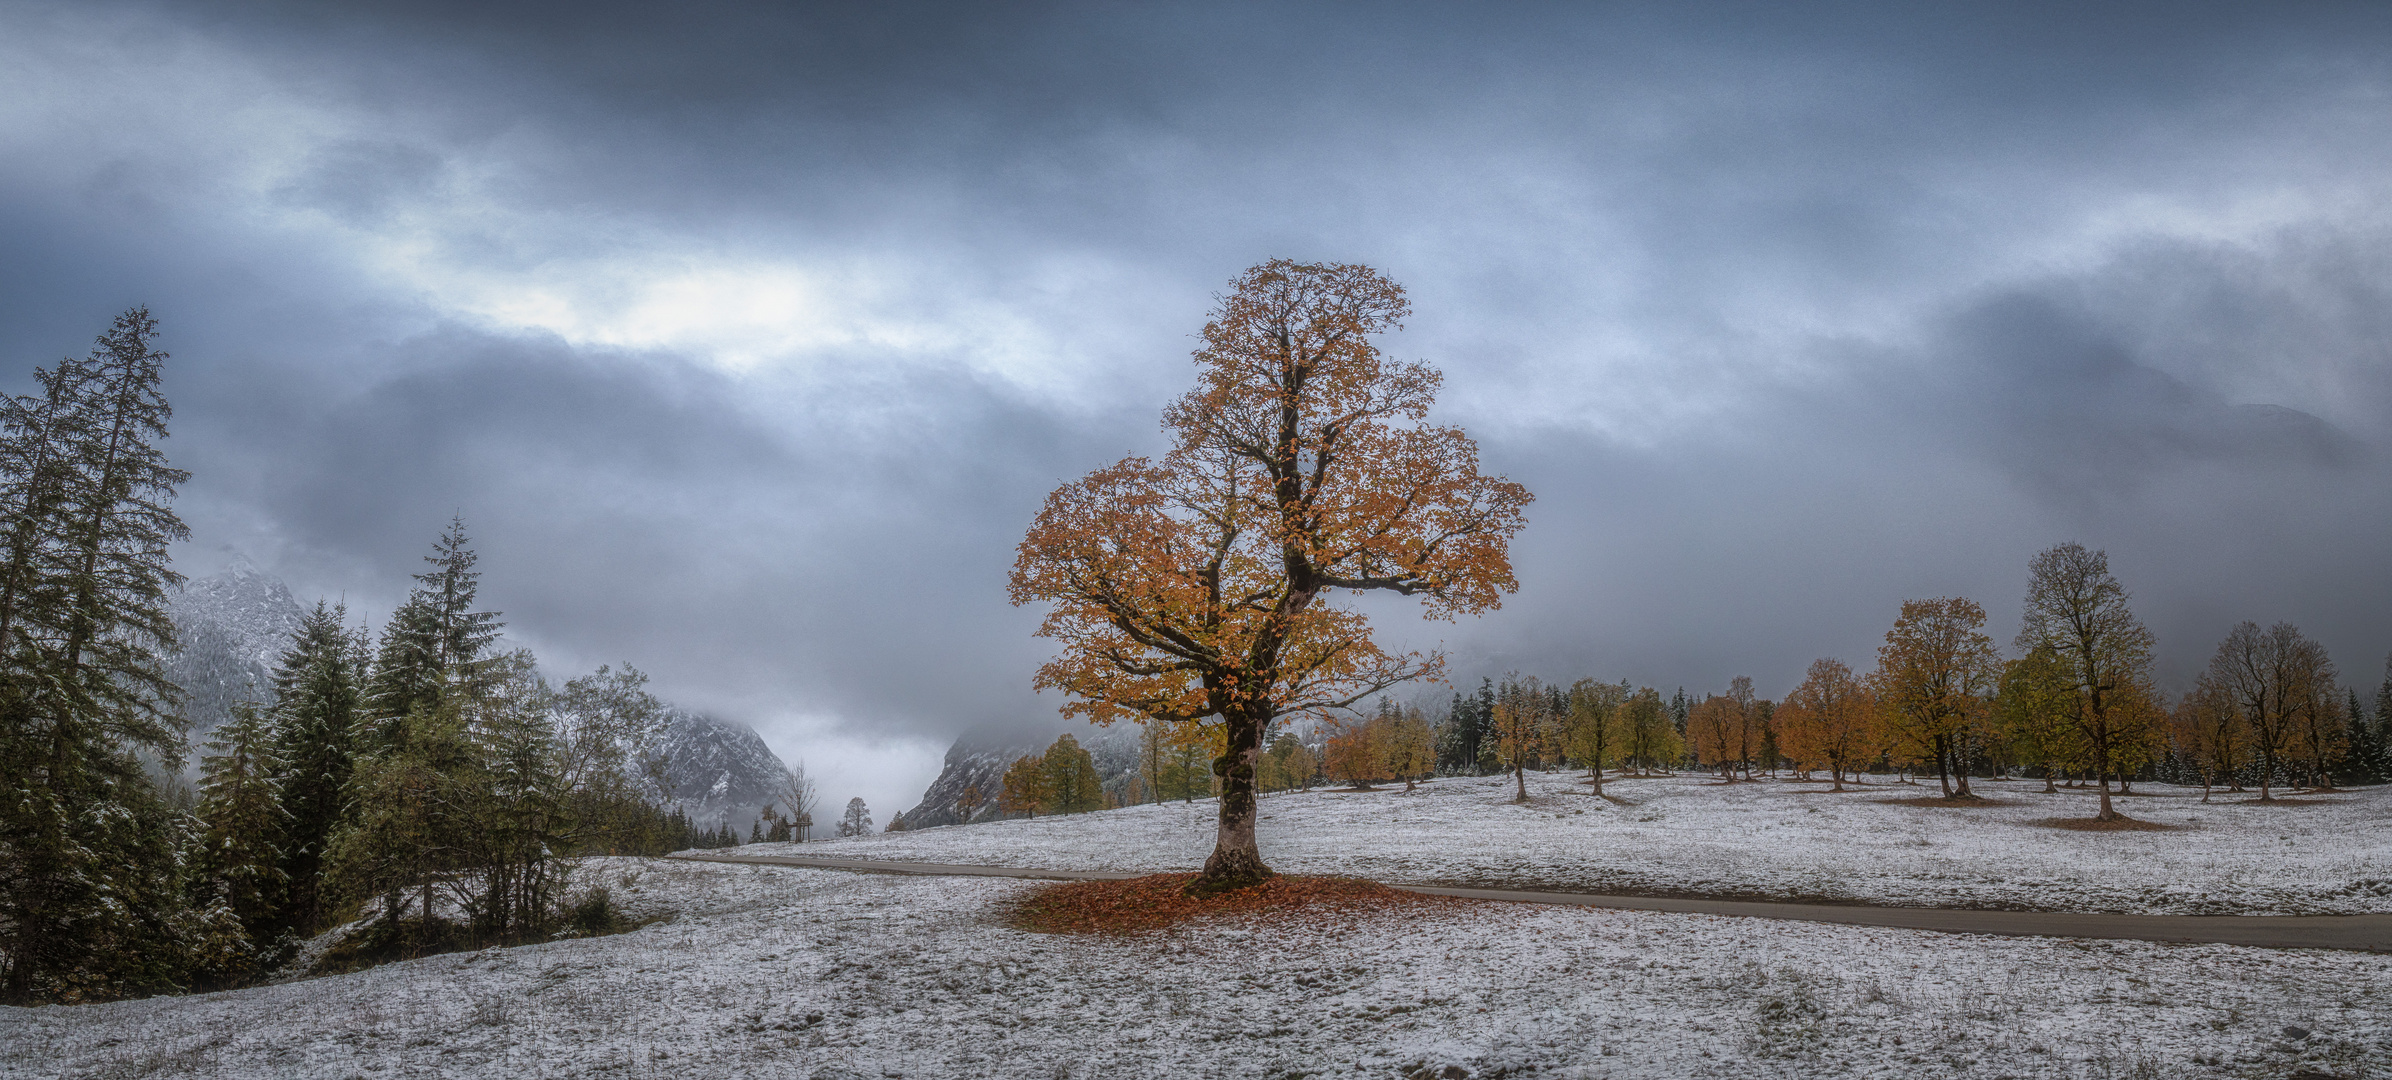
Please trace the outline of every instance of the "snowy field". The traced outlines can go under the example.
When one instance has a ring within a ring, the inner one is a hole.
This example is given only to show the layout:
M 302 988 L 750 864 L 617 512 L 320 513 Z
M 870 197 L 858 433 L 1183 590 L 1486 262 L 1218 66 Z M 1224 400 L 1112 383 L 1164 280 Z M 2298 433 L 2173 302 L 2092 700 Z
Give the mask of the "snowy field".
M 2041 824 L 2051 818 L 2090 818 L 2096 797 L 2088 790 L 2041 794 L 2041 781 L 1976 781 L 1990 804 L 1963 808 L 1894 803 L 1937 794 L 1937 788 L 1878 783 L 1833 795 L 1826 783 L 1762 782 L 1725 785 L 1701 775 L 1607 781 L 1604 800 L 1566 773 L 1531 775 L 1529 805 L 1513 805 L 1509 778 L 1444 779 L 1407 794 L 1399 786 L 1371 792 L 1318 791 L 1265 796 L 1259 832 L 1266 861 L 1282 872 L 1346 874 L 1393 882 L 1636 894 L 2146 914 L 2342 914 L 2392 911 L 2392 785 L 2261 805 L 2241 794 L 2201 804 L 2198 790 L 2148 784 L 2116 802 L 2122 812 L 2168 831 L 2078 832 Z M 1197 869 L 1212 847 L 1215 808 L 1200 801 L 793 845 L 747 845 L 741 853 L 811 854 L 1068 869 L 1152 872 Z
M 429 958 L 346 975 L 213 995 L 0 1012 L 0 1077 L 642 1078 L 1261 1077 L 2192 1077 L 2381 1076 L 2392 1070 L 2392 956 L 1986 937 L 1698 916 L 1491 903 L 1275 929 L 1216 922 L 1123 941 L 1031 935 L 992 924 L 998 905 L 1034 882 L 599 859 L 585 872 L 637 908 L 679 915 L 629 935 Z

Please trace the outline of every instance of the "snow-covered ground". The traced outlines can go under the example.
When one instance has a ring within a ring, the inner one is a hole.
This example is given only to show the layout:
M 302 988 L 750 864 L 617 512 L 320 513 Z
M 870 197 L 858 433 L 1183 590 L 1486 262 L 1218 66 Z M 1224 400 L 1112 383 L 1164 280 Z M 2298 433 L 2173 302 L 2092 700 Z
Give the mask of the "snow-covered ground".
M 2095 796 L 2087 790 L 2042 794 L 2040 781 L 1976 781 L 1990 804 L 1964 808 L 1898 804 L 1938 790 L 1883 782 L 1831 795 L 1826 783 L 1760 782 L 1723 785 L 1703 775 L 1606 781 L 1606 799 L 1596 799 L 1572 774 L 1532 774 L 1530 804 L 1513 805 L 1509 778 L 1444 779 L 1412 791 L 1286 793 L 1264 797 L 1260 830 L 1265 859 L 1282 872 L 1350 874 L 1390 882 L 1501 886 L 1572 891 L 2152 914 L 2392 913 L 2392 785 L 2259 805 L 2248 795 L 2222 795 L 2203 805 L 2198 790 L 2148 784 L 2116 802 L 2122 812 L 2168 831 L 2082 832 L 2050 827 L 2045 819 L 2091 817 Z M 1197 869 L 1212 847 L 1215 808 L 1200 801 L 792 845 L 748 845 L 741 853 L 808 854 L 1086 870 L 1160 871 Z
M 2392 1065 L 2392 956 L 1987 937 L 1668 914 L 1485 903 L 1284 928 L 1217 922 L 1123 940 L 1024 934 L 993 923 L 1000 904 L 1035 882 L 597 859 L 589 872 L 634 907 L 681 914 L 630 935 L 430 958 L 344 975 L 222 994 L 0 1012 L 0 1077 L 762 1077 L 1246 1077 L 1427 1075 L 1594 1077 L 2250 1077 L 2383 1075 Z

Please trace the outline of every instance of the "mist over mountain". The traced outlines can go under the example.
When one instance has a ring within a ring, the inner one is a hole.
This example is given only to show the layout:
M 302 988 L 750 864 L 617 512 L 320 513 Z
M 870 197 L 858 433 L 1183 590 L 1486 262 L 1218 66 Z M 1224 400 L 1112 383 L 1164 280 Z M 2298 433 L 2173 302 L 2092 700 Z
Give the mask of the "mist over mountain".
M 245 558 L 237 557 L 224 571 L 186 581 L 170 600 L 169 611 L 182 648 L 168 662 L 167 674 L 188 695 L 182 709 L 193 751 L 186 763 L 187 770 L 196 773 L 199 750 L 210 733 L 230 718 L 232 706 L 242 702 L 263 702 L 271 697 L 271 671 L 300 628 L 305 611 L 282 581 L 257 569 Z

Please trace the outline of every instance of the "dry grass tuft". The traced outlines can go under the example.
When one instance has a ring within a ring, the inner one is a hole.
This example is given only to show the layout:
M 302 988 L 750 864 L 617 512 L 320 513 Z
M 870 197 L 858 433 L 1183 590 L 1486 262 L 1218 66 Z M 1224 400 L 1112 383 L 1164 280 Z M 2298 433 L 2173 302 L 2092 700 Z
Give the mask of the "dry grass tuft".
M 1264 916 L 1271 919 L 1353 915 L 1487 902 L 1414 893 L 1359 879 L 1281 874 L 1253 887 L 1201 897 L 1189 897 L 1183 892 L 1197 874 L 1162 874 L 1124 880 L 1065 882 L 1039 888 L 1014 904 L 1007 917 L 1008 924 L 1032 932 L 1110 935 L 1127 935 L 1162 930 L 1192 919 L 1224 915 Z

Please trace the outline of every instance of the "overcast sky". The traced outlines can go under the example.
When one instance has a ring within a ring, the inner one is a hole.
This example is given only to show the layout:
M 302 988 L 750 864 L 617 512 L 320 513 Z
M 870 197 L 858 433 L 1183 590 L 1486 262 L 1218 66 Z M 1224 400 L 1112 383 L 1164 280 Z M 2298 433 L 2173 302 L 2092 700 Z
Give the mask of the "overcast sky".
M 1448 648 L 1460 674 L 1591 675 L 1701 693 L 1744 673 L 1775 697 L 1819 655 L 1867 665 L 1903 598 L 1969 595 L 2008 643 L 2034 551 L 2068 539 L 2105 549 L 2159 640 L 2162 681 L 2179 689 L 2237 620 L 2292 620 L 2327 643 L 2350 683 L 2379 681 L 2392 627 L 2392 8 L 1988 5 L 1976 16 L 1919 5 L 1491 5 L 113 4 L 0 3 L 0 339 L 12 388 L 140 302 L 164 323 L 191 574 L 243 553 L 299 590 L 385 616 L 450 514 L 466 518 L 509 632 L 560 675 L 629 659 L 674 701 L 752 722 L 786 759 L 806 758 L 834 801 L 863 793 L 882 817 L 917 800 L 948 740 L 969 726 L 1053 723 L 1028 683 L 1046 649 L 1003 593 L 1014 545 L 1048 489 L 1160 440 L 1158 409 L 1190 382 L 1192 336 L 1231 275 L 1271 256 L 1369 263 L 1410 288 L 1417 313 L 1385 346 L 1447 372 L 1442 413 L 1539 497 L 1514 553 L 1523 590 L 1498 613 L 1452 625 L 1373 605 L 1390 640 Z

